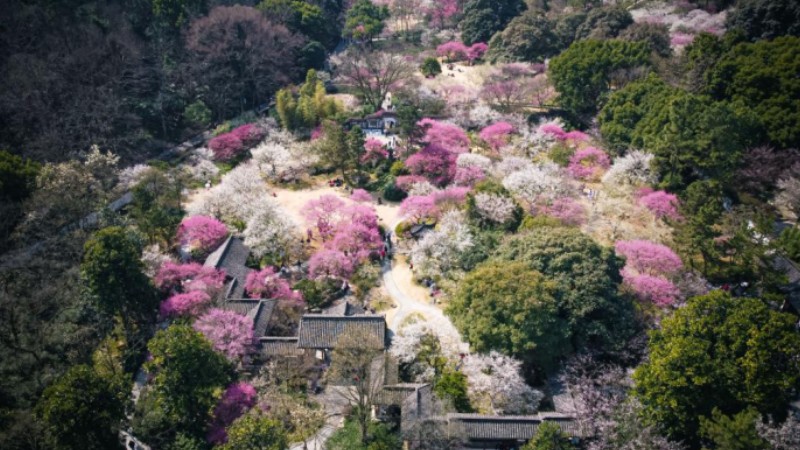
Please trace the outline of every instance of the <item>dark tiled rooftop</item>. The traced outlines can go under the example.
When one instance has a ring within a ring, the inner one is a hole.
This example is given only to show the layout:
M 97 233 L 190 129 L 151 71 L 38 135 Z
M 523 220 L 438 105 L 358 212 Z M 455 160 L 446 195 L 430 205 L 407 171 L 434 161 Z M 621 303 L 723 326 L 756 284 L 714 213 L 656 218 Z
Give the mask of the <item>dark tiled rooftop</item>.
M 226 275 L 232 279 L 228 283 L 225 288 L 226 298 L 240 298 L 244 296 L 244 287 L 247 275 L 250 270 L 246 265 L 250 251 L 241 238 L 229 236 L 224 243 L 208 256 L 204 264 L 207 267 L 212 267 L 225 270 Z
M 566 434 L 573 436 L 580 436 L 579 426 L 571 417 L 555 413 L 544 413 L 530 416 L 495 416 L 475 414 L 450 414 L 446 416 L 450 434 L 474 441 L 516 440 L 525 441 L 533 437 L 536 433 L 539 425 L 544 421 L 556 422 Z
M 263 337 L 259 339 L 262 354 L 269 357 L 280 356 L 299 356 L 305 353 L 303 349 L 298 348 L 298 337 L 269 337 Z
M 328 349 L 335 349 L 338 338 L 343 334 L 357 333 L 366 337 L 372 337 L 383 344 L 382 348 L 386 348 L 386 325 L 385 318 L 381 315 L 368 315 L 338 316 L 322 314 L 305 314 L 301 320 L 299 330 L 299 348 Z

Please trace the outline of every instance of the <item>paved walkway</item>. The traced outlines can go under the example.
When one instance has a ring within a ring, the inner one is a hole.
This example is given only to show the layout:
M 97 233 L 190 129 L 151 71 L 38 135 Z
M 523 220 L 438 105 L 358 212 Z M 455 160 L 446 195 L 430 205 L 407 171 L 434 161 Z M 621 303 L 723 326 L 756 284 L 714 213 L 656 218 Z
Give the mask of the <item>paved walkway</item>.
M 389 329 L 396 333 L 406 318 L 413 314 L 419 314 L 430 324 L 432 329 L 436 332 L 445 351 L 457 353 L 468 351 L 468 345 L 463 342 L 459 333 L 448 317 L 438 308 L 427 302 L 412 297 L 403 292 L 394 278 L 393 265 L 393 260 L 387 259 L 382 266 L 382 279 L 387 291 L 397 306 L 393 319 L 388 324 Z

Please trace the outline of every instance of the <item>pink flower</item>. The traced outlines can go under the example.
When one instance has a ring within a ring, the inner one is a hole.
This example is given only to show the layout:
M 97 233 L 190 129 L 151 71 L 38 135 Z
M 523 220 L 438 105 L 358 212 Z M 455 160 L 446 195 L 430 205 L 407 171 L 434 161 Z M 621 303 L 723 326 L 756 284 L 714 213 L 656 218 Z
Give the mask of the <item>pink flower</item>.
M 189 247 L 193 251 L 198 251 L 202 253 L 206 253 L 220 245 L 228 234 L 228 229 L 223 223 L 211 217 L 205 216 L 192 216 L 183 219 L 177 230 L 177 238 L 181 245 Z
M 579 226 L 586 222 L 586 212 L 583 205 L 571 198 L 567 197 L 556 199 L 549 207 L 545 207 L 543 211 L 544 214 L 558 219 L 567 226 Z
M 564 140 L 576 142 L 583 142 L 588 141 L 589 137 L 587 134 L 577 130 L 573 130 L 563 135 Z
M 672 251 L 669 247 L 659 244 L 644 240 L 634 240 L 630 241 L 620 241 L 616 242 L 615 247 L 616 252 L 626 258 L 625 270 L 633 270 L 640 274 L 659 275 L 676 275 L 682 268 L 682 262 L 679 256 Z
M 354 189 L 350 196 L 350 200 L 357 202 L 368 202 L 372 201 L 372 196 L 366 190 L 362 189 Z
M 452 41 L 439 45 L 436 50 L 438 56 L 444 57 L 451 61 L 462 60 L 467 58 L 468 49 L 462 42 Z
M 365 151 L 364 155 L 361 158 L 361 162 L 379 161 L 388 157 L 388 152 L 385 148 L 383 142 L 375 138 L 367 138 L 364 145 Z
M 552 136 L 560 140 L 565 140 L 566 132 L 558 125 L 554 123 L 547 123 L 542 125 L 538 129 L 538 131 L 543 134 L 547 134 Z
M 477 42 L 479 43 L 475 43 L 466 50 L 467 59 L 472 63 L 474 60 L 479 59 L 485 54 L 488 49 L 488 44 L 481 42 Z
M 482 129 L 479 134 L 479 137 L 488 144 L 493 150 L 497 150 L 501 147 L 507 144 L 510 136 L 514 131 L 514 127 L 510 124 L 506 122 L 497 122 Z
M 606 153 L 599 149 L 592 147 L 586 147 L 575 152 L 571 158 L 567 169 L 571 174 L 577 178 L 585 180 L 597 180 L 603 172 L 610 167 L 610 159 Z
M 254 387 L 246 382 L 239 382 L 228 386 L 228 387 L 215 407 L 213 413 L 213 418 L 208 437 L 208 442 L 215 444 L 222 444 L 227 442 L 226 428 L 256 404 L 257 400 L 257 393 Z
M 321 124 L 313 129 L 311 133 L 310 140 L 313 141 L 318 139 L 322 137 L 324 133 Z
M 224 133 L 210 140 L 208 145 L 217 160 L 226 161 L 232 159 L 244 150 L 244 145 L 240 138 L 232 133 Z
M 454 179 L 455 184 L 462 186 L 474 186 L 474 184 L 484 179 L 485 175 L 484 171 L 479 167 L 475 166 L 471 166 L 467 167 L 460 167 L 456 169 L 456 173 Z
M 678 301 L 680 297 L 680 291 L 672 282 L 662 277 L 643 274 L 631 274 L 623 272 L 624 285 L 626 286 L 642 301 L 650 302 L 660 307 L 670 306 Z
M 206 292 L 200 291 L 193 291 L 186 293 L 176 294 L 168 298 L 161 303 L 159 313 L 162 318 L 169 318 L 183 316 L 195 316 L 201 313 L 211 302 L 211 298 Z
M 302 294 L 292 290 L 288 282 L 279 276 L 274 267 L 268 266 L 260 271 L 250 271 L 247 276 L 245 286 L 245 290 L 250 297 L 256 299 L 262 298 L 267 299 L 274 299 L 294 301 L 302 301 Z
M 673 47 L 685 46 L 691 43 L 694 39 L 695 35 L 679 32 L 674 32 L 671 37 L 670 42 Z
M 329 238 L 337 222 L 342 219 L 342 211 L 345 206 L 345 202 L 336 196 L 328 194 L 308 201 L 301 210 L 301 214 L 305 217 L 307 221 L 316 226 L 321 236 L 325 239 Z
M 415 221 L 420 221 L 424 219 L 437 217 L 439 212 L 432 196 L 409 196 L 400 204 L 400 214 Z
M 155 277 L 155 284 L 157 288 L 164 292 L 178 292 L 203 291 L 211 295 L 219 291 L 224 283 L 225 279 L 225 275 L 224 271 L 214 269 L 213 267 L 205 267 L 197 263 L 179 264 L 167 260 L 161 267 Z
M 448 206 L 457 206 L 463 204 L 466 200 L 467 195 L 471 189 L 469 187 L 451 186 L 446 189 L 432 193 L 431 196 L 437 208 L 441 210 Z
M 666 218 L 677 220 L 681 218 L 677 208 L 679 203 L 677 196 L 663 191 L 655 191 L 641 196 L 638 200 L 639 204 L 645 207 L 652 212 L 657 219 Z
M 398 176 L 395 181 L 395 185 L 400 189 L 407 192 L 412 186 L 414 184 L 427 181 L 424 176 L 416 175 L 404 175 L 402 176 Z
M 421 140 L 428 144 L 436 144 L 453 153 L 463 153 L 468 151 L 470 142 L 466 132 L 458 126 L 428 118 L 424 118 L 416 124 L 425 130 L 425 134 Z
M 321 278 L 325 277 L 346 279 L 350 277 L 353 273 L 354 268 L 350 259 L 342 252 L 335 250 L 323 249 L 316 252 L 309 260 L 309 275 L 313 278 Z
M 249 148 L 259 143 L 264 138 L 265 134 L 263 130 L 254 124 L 247 124 L 236 128 L 229 133 L 237 137 L 238 137 L 244 146 Z
M 410 170 L 413 175 L 418 175 L 426 177 L 433 185 L 444 186 L 451 182 L 455 174 L 455 169 L 456 155 L 439 144 L 429 144 L 419 152 L 409 157 L 405 162 L 406 167 Z
M 359 264 L 367 260 L 372 253 L 378 251 L 382 246 L 382 241 L 379 233 L 376 227 L 370 227 L 357 223 L 351 223 L 340 226 L 328 247 L 333 250 L 341 252 L 348 256 L 354 264 Z
M 203 334 L 211 343 L 213 348 L 223 354 L 231 361 L 236 361 L 250 351 L 254 343 L 253 328 L 254 324 L 252 318 L 231 311 L 219 309 L 211 309 L 205 314 L 198 318 L 193 327 L 197 331 Z
M 343 211 L 343 216 L 347 218 L 350 223 L 355 224 L 359 224 L 369 228 L 378 229 L 378 216 L 374 209 L 371 207 L 360 204 L 353 204 L 346 207 Z

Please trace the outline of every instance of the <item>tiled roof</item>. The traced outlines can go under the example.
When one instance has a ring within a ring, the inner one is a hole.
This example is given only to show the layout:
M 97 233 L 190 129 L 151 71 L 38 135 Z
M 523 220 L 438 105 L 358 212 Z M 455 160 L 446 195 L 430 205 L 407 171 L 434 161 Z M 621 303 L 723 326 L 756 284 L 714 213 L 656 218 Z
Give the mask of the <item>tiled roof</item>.
M 365 313 L 365 309 L 363 307 L 355 305 L 345 299 L 341 301 L 338 301 L 333 305 L 327 308 L 322 309 L 321 314 L 337 316 L 347 316 L 360 315 Z
M 250 270 L 246 265 L 250 251 L 241 238 L 229 236 L 224 243 L 208 256 L 204 264 L 207 267 L 212 267 L 225 270 L 226 276 L 232 279 L 226 286 L 226 298 L 241 298 L 244 294 L 244 286 L 247 274 Z
M 254 321 L 254 337 L 259 338 L 267 334 L 269 327 L 269 323 L 277 301 L 273 300 L 241 299 L 234 299 L 223 301 L 220 306 L 221 309 L 230 310 L 249 317 Z
M 298 348 L 298 337 L 271 337 L 263 337 L 259 339 L 260 346 L 262 354 L 269 357 L 276 356 L 299 356 L 305 353 L 303 349 Z
M 527 416 L 495 416 L 475 414 L 447 414 L 447 418 L 449 431 L 451 435 L 474 441 L 516 440 L 525 441 L 533 437 L 536 433 L 539 425 L 544 421 L 556 422 L 566 434 L 573 436 L 580 436 L 578 424 L 571 417 L 559 414 L 553 413 Z
M 386 323 L 383 315 L 368 315 L 338 316 L 322 314 L 307 314 L 302 317 L 298 333 L 299 334 L 299 348 L 331 349 L 335 348 L 337 340 L 342 334 L 357 333 L 366 337 L 373 337 L 382 343 L 382 348 L 386 348 Z

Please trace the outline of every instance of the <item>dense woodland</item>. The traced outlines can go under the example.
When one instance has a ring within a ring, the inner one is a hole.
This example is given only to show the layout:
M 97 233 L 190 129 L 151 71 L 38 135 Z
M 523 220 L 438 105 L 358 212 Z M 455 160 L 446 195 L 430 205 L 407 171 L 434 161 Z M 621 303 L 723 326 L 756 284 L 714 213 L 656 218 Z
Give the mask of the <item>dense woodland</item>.
M 130 432 L 155 449 L 283 449 L 312 437 L 327 419 L 310 381 L 354 377 L 360 397 L 349 400 L 345 423 L 325 444 L 327 449 L 398 449 L 414 435 L 417 448 L 460 448 L 434 423 L 421 421 L 408 428 L 369 420 L 370 365 L 378 355 L 364 336 L 345 336 L 326 372 L 311 364 L 254 364 L 253 320 L 219 306 L 226 274 L 201 264 L 231 234 L 250 248 L 245 296 L 277 301 L 271 333 L 294 337 L 301 314 L 331 305 L 344 283 L 367 309 L 392 310 L 380 283 L 386 232 L 393 232 L 398 244 L 396 264 L 408 268 L 414 283 L 425 283 L 443 314 L 402 322 L 388 351 L 401 382 L 431 384 L 437 411 L 508 415 L 557 410 L 553 386 L 560 383 L 577 405 L 570 413 L 583 429 L 582 440 L 571 440 L 557 427 L 543 426 L 523 449 L 800 449 L 800 268 L 800 6 L 793 0 L 709 0 L 670 2 L 563 0 L 264 0 L 260 2 L 203 0 L 65 1 L 8 0 L 0 34 L 0 449 L 104 449 L 120 447 L 118 431 Z M 317 189 L 338 177 L 348 188 L 309 199 L 295 212 L 274 198 Z M 352 119 L 382 117 L 387 100 L 398 123 L 389 142 Z M 205 131 L 212 139 L 184 153 L 163 157 L 163 151 Z M 107 206 L 128 192 L 133 200 L 118 212 Z M 286 277 L 283 268 L 296 261 L 303 272 Z M 146 374 L 141 391 L 131 395 L 137 373 Z M 387 209 L 398 214 L 396 223 L 383 222 Z M 416 225 L 430 229 L 420 237 L 411 234 Z

